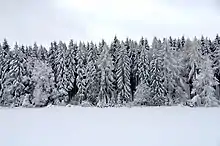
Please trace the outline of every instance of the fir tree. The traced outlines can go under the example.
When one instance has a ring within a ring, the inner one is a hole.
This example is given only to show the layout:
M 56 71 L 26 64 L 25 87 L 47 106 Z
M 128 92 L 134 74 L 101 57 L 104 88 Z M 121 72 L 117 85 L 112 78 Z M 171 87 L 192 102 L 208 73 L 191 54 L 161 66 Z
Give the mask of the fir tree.
M 138 71 L 139 79 L 139 83 L 144 82 L 142 83 L 147 83 L 148 85 L 149 69 L 150 62 L 149 59 L 149 47 L 147 39 L 146 41 L 145 39 L 142 45 L 140 41 L 140 57 L 138 61 Z
M 198 48 L 201 50 L 202 55 L 208 55 L 209 53 L 208 44 L 207 43 L 207 39 L 206 39 L 202 36 L 200 43 L 200 46 L 202 47 Z
M 67 74 L 65 67 L 66 69 L 66 55 L 67 49 L 66 44 L 61 41 L 60 41 L 58 45 L 58 48 L 56 53 L 57 55 L 54 61 L 55 63 L 55 71 L 56 71 L 54 75 L 55 75 L 56 79 L 56 83 L 58 91 L 62 94 L 68 95 L 68 89 L 66 87 L 66 72 Z M 68 100 L 69 99 L 65 99 L 63 100 L 67 100 L 66 102 L 68 101 Z
M 78 62 L 76 67 L 77 71 L 77 75 L 76 84 L 78 88 L 78 92 L 77 93 L 79 104 L 81 104 L 83 100 L 87 97 L 86 94 L 87 96 L 86 89 L 87 84 L 86 73 L 86 67 L 84 63 L 85 60 L 84 59 L 85 45 L 81 43 L 79 45 L 79 50 L 76 55 L 76 58 Z
M 149 87 L 146 83 L 142 82 L 137 86 L 137 89 L 134 95 L 135 99 L 134 97 L 134 104 L 137 105 L 148 105 L 151 101 L 150 93 L 151 91 Z
M 39 47 L 41 48 L 39 48 L 37 56 L 38 56 L 40 60 L 46 62 L 47 61 L 48 53 L 45 47 L 41 46 Z
M 166 94 L 166 90 L 164 84 L 163 64 L 163 60 L 162 47 L 161 41 L 156 38 L 154 38 L 152 45 L 153 54 L 153 58 L 151 62 L 150 63 L 150 82 L 149 86 L 151 90 L 151 95 L 152 99 L 150 103 L 148 104 L 153 105 L 159 106 L 164 105 L 165 105 L 165 102 L 167 102 L 164 95 Z
M 99 91 L 98 71 L 97 62 L 98 57 L 97 54 L 97 49 L 92 42 L 91 42 L 89 46 L 88 53 L 87 61 L 88 63 L 86 67 L 87 79 L 88 83 L 86 88 L 87 92 L 87 96 L 88 100 L 89 101 L 93 104 L 96 104 Z
M 130 81 L 131 61 L 129 57 L 129 56 L 128 52 L 124 43 L 122 41 L 122 47 L 117 60 L 117 86 L 119 91 L 118 96 L 118 103 L 126 103 L 130 101 L 131 101 L 132 96 L 131 93 Z
M 7 106 L 8 102 L 8 99 L 12 97 L 8 97 L 5 92 L 7 92 L 7 88 L 9 80 L 8 81 L 9 76 L 8 72 L 10 71 L 10 64 L 12 57 L 9 50 L 10 50 L 10 46 L 9 46 L 7 41 L 5 38 L 1 48 L 0 49 L 0 96 L 1 100 L 0 101 L 2 106 Z
M 184 47 L 185 45 L 185 38 L 186 37 L 182 36 L 181 41 L 181 46 Z
M 165 38 L 163 42 L 163 46 L 164 52 L 163 51 L 164 61 L 163 65 L 164 79 L 164 83 L 167 93 L 166 91 L 166 96 L 169 100 L 167 104 L 171 105 L 174 104 L 179 104 L 183 98 L 186 98 L 186 94 L 183 87 L 181 85 L 181 74 L 180 74 L 183 67 L 180 62 L 180 59 L 177 52 L 169 49 L 168 41 Z
M 111 46 L 109 52 L 111 54 L 113 66 L 113 71 L 112 69 L 113 74 L 113 78 L 114 82 L 113 80 L 113 85 L 115 93 L 114 92 L 115 104 L 117 101 L 118 90 L 117 85 L 117 73 L 116 75 L 117 69 L 117 59 L 119 54 L 120 48 L 121 50 L 121 45 L 119 40 L 118 40 L 116 36 L 115 35 L 114 40 L 111 44 Z
M 52 96 L 51 91 L 55 92 L 56 94 L 55 90 L 56 90 L 54 86 L 54 77 L 52 72 L 52 68 L 49 66 L 44 62 L 39 60 L 35 60 L 34 63 L 33 74 L 31 79 L 35 84 L 33 92 L 33 100 L 32 98 L 31 103 L 34 107 L 38 107 L 47 106 L 51 100 L 49 100 L 51 97 Z M 63 102 L 62 100 L 61 101 L 57 101 L 58 103 L 56 104 L 61 104 L 58 102 Z M 27 104 L 25 103 L 24 103 L 22 104 Z M 55 100 L 54 98 L 53 100 Z
M 78 48 L 77 44 L 74 44 L 73 40 L 70 40 L 70 41 L 67 52 L 66 57 L 66 61 L 64 69 L 65 75 L 64 80 L 65 84 L 65 87 L 68 93 L 68 99 L 67 103 L 71 102 L 73 99 L 73 102 L 76 102 L 77 100 L 73 98 L 77 92 L 78 89 L 76 83 L 77 75 L 77 66 L 78 62 L 77 58 Z
M 212 67 L 212 61 L 210 60 L 208 56 L 207 55 L 204 59 L 203 63 L 200 68 L 201 68 L 200 72 L 193 83 L 193 88 L 192 93 L 194 96 L 192 99 L 194 106 L 216 106 L 220 103 L 219 102 L 216 98 L 214 86 L 218 85 L 217 80 L 214 76 L 214 71 Z
M 101 85 L 99 93 L 98 106 L 102 107 L 105 106 L 111 106 L 114 102 L 115 101 L 114 96 L 113 79 L 113 74 L 112 69 L 113 71 L 113 66 L 112 59 L 109 53 L 109 49 L 107 45 L 105 43 L 102 49 L 103 50 L 98 61 L 98 66 L 101 72 Z

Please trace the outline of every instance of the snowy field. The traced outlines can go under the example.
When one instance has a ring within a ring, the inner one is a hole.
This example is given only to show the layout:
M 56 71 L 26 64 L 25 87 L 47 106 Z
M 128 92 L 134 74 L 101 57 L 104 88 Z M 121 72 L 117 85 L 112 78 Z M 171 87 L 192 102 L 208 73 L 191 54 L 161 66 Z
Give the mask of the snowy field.
M 74 107 L 70 108 L 64 107 L 52 107 L 54 108 L 31 109 L 0 109 L 0 146 L 220 146 L 220 108 L 198 108 L 178 107 L 136 108 L 106 108 L 108 109 Z

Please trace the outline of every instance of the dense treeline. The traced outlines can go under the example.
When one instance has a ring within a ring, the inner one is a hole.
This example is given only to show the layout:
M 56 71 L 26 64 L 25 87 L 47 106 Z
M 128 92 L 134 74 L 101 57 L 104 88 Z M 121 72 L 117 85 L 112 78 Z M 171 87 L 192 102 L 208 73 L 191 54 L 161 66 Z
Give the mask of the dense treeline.
M 71 40 L 68 45 L 63 42 L 52 42 L 49 49 L 42 46 L 38 46 L 36 43 L 32 46 L 20 46 L 16 45 L 12 47 L 8 45 L 7 40 L 0 44 L 0 106 L 15 107 L 23 106 L 24 107 L 41 107 L 49 105 L 76 105 L 106 107 L 111 106 L 123 106 L 127 105 L 134 106 L 168 106 L 173 105 L 202 106 L 218 106 L 220 103 L 219 85 L 220 79 L 220 37 L 217 35 L 215 39 L 211 40 L 202 36 L 200 40 L 196 38 L 193 40 L 182 38 L 171 38 L 160 40 L 155 37 L 151 45 L 149 45 L 147 39 L 141 38 L 140 43 L 127 38 L 125 41 L 118 40 L 116 36 L 109 46 L 103 39 L 99 44 L 79 42 L 78 44 Z

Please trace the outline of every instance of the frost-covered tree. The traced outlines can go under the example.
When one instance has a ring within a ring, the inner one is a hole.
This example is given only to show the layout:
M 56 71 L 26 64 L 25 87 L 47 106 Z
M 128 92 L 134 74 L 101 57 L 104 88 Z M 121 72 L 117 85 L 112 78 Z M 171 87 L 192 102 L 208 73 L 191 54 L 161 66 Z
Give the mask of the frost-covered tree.
M 180 51 L 182 48 L 181 40 L 178 38 L 177 41 L 177 51 Z
M 117 100 L 118 89 L 117 86 L 117 73 L 116 75 L 117 69 L 117 59 L 119 54 L 120 48 L 121 50 L 121 46 L 120 42 L 116 36 L 115 35 L 113 42 L 111 44 L 109 52 L 111 54 L 113 66 L 113 71 L 112 69 L 113 75 L 113 81 L 114 79 L 113 83 L 114 91 L 115 91 L 114 96 L 116 100 L 115 103 Z
M 107 45 L 105 43 L 102 49 L 102 52 L 98 61 L 98 66 L 101 72 L 101 81 L 100 85 L 101 85 L 99 92 L 98 99 L 98 103 L 97 105 L 101 107 L 105 106 L 109 106 L 114 105 L 115 101 L 114 96 L 113 79 L 113 74 L 112 69 L 113 71 L 113 66 L 112 59 L 109 53 L 109 49 Z
M 139 77 L 139 83 L 144 82 L 142 83 L 147 83 L 148 85 L 149 69 L 150 62 L 149 57 L 149 47 L 148 42 L 145 38 L 145 40 L 142 41 L 144 42 L 140 42 L 140 56 L 138 60 L 138 69 L 137 73 Z
M 73 40 L 70 40 L 67 52 L 65 59 L 64 76 L 64 87 L 68 94 L 68 99 L 67 103 L 72 102 L 70 101 L 74 102 L 78 101 L 74 98 L 73 100 L 73 98 L 77 92 L 78 89 L 76 85 L 76 79 L 78 74 L 77 73 L 77 66 L 78 62 L 77 58 L 78 48 L 77 44 L 74 43 Z
M 138 64 L 138 61 L 137 61 L 139 57 L 137 51 L 138 53 L 138 45 L 136 41 L 130 41 L 129 46 L 130 48 L 130 52 L 127 53 L 130 54 L 130 62 L 131 60 L 130 67 L 130 81 L 131 89 L 132 97 L 131 99 L 133 102 L 134 98 L 134 93 L 136 90 L 137 84 L 136 80 L 137 81 Z M 127 47 L 126 43 L 125 46 Z
M 48 53 L 45 47 L 41 46 L 40 47 L 38 50 L 38 54 L 37 55 L 40 60 L 46 62 L 47 61 Z
M 52 95 L 53 95 L 52 93 L 58 93 L 56 92 L 55 92 L 54 81 L 54 76 L 52 72 L 52 68 L 46 63 L 42 61 L 38 60 L 37 59 L 34 63 L 33 74 L 31 79 L 35 84 L 35 86 L 33 92 L 33 99 L 31 100 L 31 104 L 36 107 L 39 107 L 48 105 L 50 101 Z M 59 102 L 63 102 L 61 99 L 60 101 L 56 101 Z
M 199 51 L 201 47 L 197 39 L 195 38 L 192 43 L 192 47 L 190 52 L 189 53 L 190 60 L 189 62 L 191 66 L 191 70 L 189 74 L 189 80 L 194 74 L 195 79 L 200 69 L 200 67 L 202 59 L 201 53 Z
M 186 37 L 182 36 L 181 41 L 181 47 L 184 47 L 185 45 L 185 38 Z
M 88 51 L 87 62 L 88 62 L 86 66 L 87 82 L 88 82 L 87 85 L 86 89 L 87 91 L 87 95 L 88 101 L 92 103 L 92 104 L 96 104 L 98 95 L 99 94 L 100 84 L 99 86 L 98 70 L 97 61 L 98 57 L 97 53 L 97 49 L 92 42 L 91 42 L 89 46 Z
M 205 40 L 204 36 L 202 36 L 200 42 L 200 46 L 199 50 L 201 51 L 202 55 L 208 55 L 209 54 L 209 50 L 207 42 L 208 43 L 207 37 Z
M 52 42 L 50 48 L 49 47 L 48 58 L 48 62 L 51 64 L 53 71 L 55 67 L 54 59 L 55 61 L 56 54 L 58 47 L 56 42 Z
M 212 67 L 212 62 L 207 55 L 204 59 L 203 63 L 201 65 L 200 70 L 201 68 L 200 72 L 196 78 L 193 83 L 193 87 L 192 94 L 194 95 L 192 99 L 192 102 L 194 106 L 216 106 L 220 103 L 219 102 L 216 98 L 216 96 L 214 86 L 218 85 L 217 80 L 214 75 L 214 70 Z
M 0 102 L 2 106 L 7 106 L 8 102 L 9 104 L 8 99 L 12 98 L 10 96 L 9 98 L 6 94 L 6 92 L 9 90 L 7 89 L 9 82 L 8 84 L 9 80 L 10 77 L 8 72 L 10 71 L 10 63 L 12 59 L 12 56 L 10 52 L 10 46 L 9 46 L 7 41 L 5 38 L 4 41 L 1 47 L 0 48 L 0 98 L 1 98 Z
M 30 50 L 31 57 L 35 58 L 33 59 L 38 58 L 38 46 L 36 42 L 35 42 L 33 47 L 34 48 Z
M 164 80 L 163 63 L 163 53 L 161 41 L 159 39 L 158 41 L 156 37 L 153 40 L 152 46 L 153 54 L 152 60 L 150 63 L 150 73 L 149 71 L 150 81 L 149 86 L 151 90 L 151 95 L 152 99 L 150 103 L 148 104 L 151 105 L 157 106 L 166 105 L 164 104 L 168 101 L 165 98 L 166 90 L 166 89 L 164 85 Z
M 181 76 L 181 71 L 183 68 L 182 64 L 181 63 L 181 58 L 179 58 L 178 54 L 176 51 L 170 50 L 170 48 L 167 40 L 165 38 L 163 41 L 163 48 L 162 48 L 164 52 L 163 53 L 163 63 L 164 81 L 164 85 L 166 89 L 166 96 L 168 99 L 168 103 L 166 103 L 170 105 L 175 104 L 177 104 L 184 100 L 187 96 L 184 90 L 184 85 L 182 85 L 183 81 L 182 77 Z
M 12 80 L 12 84 L 8 86 L 11 89 L 10 92 L 11 95 L 7 95 L 13 97 L 12 100 L 13 100 L 12 103 L 14 103 L 10 106 L 21 106 L 25 96 L 27 95 L 25 94 L 24 89 L 25 87 L 23 83 L 24 81 L 26 77 L 27 79 L 27 73 L 25 69 L 26 65 L 25 53 L 24 55 L 22 48 L 23 47 L 19 48 L 17 44 L 16 44 L 14 49 L 12 53 L 12 59 L 10 63 L 10 70 L 8 74 L 9 74 L 9 80 Z
M 119 104 L 122 103 L 126 103 L 132 100 L 131 87 L 130 81 L 131 61 L 129 57 L 129 55 L 126 47 L 123 41 L 121 44 L 121 48 L 117 61 L 117 73 L 116 71 L 117 77 L 117 87 L 119 91 L 118 95 L 118 99 L 117 99 Z
M 151 100 L 150 93 L 151 92 L 149 86 L 149 80 L 150 62 L 150 58 L 149 47 L 147 39 L 144 40 L 143 38 L 140 40 L 138 52 L 137 53 L 139 54 L 137 65 L 137 76 L 138 78 L 136 90 L 134 96 L 134 104 L 137 105 L 147 105 L 150 101 Z
M 173 45 L 173 40 L 171 36 L 170 36 L 168 40 L 170 48 L 172 49 Z
M 210 52 L 212 52 L 216 51 L 216 50 L 220 45 L 220 38 L 218 34 L 217 34 L 215 39 L 213 40 L 215 41 L 211 41 L 209 38 L 208 43 L 208 47 Z
M 61 94 L 68 95 L 68 89 L 66 87 L 66 80 L 67 82 L 66 76 L 66 72 L 67 74 L 65 67 L 66 69 L 66 60 L 67 48 L 66 44 L 61 41 L 60 41 L 58 45 L 57 54 L 56 58 L 54 59 L 55 65 L 55 71 L 54 75 L 56 78 L 56 83 L 57 81 L 56 86 L 57 88 L 60 93 Z M 67 97 L 65 95 L 65 100 L 69 101 L 68 100 Z
M 173 46 L 175 49 L 176 51 L 177 49 L 177 40 L 175 39 L 173 39 Z
M 137 89 L 134 95 L 134 104 L 137 105 L 147 105 L 151 102 L 151 98 L 150 93 L 151 91 L 149 87 L 146 83 L 142 82 L 137 86 Z
M 58 46 L 56 42 L 54 42 L 56 41 L 52 42 L 50 48 L 49 47 L 48 61 L 50 64 L 52 68 L 54 74 L 55 82 L 55 86 L 56 88 L 57 80 L 57 75 L 56 77 L 57 72 L 56 68 L 56 64 L 55 60 L 58 56 L 57 57 L 58 53 L 57 54 L 58 50 Z
M 79 44 L 79 49 L 76 55 L 76 58 L 78 61 L 76 68 L 77 70 L 77 76 L 76 83 L 78 90 L 77 95 L 79 103 L 80 105 L 84 99 L 85 100 L 87 96 L 87 92 L 86 89 L 87 85 L 88 81 L 87 83 L 86 72 L 85 59 L 85 45 L 82 43 Z

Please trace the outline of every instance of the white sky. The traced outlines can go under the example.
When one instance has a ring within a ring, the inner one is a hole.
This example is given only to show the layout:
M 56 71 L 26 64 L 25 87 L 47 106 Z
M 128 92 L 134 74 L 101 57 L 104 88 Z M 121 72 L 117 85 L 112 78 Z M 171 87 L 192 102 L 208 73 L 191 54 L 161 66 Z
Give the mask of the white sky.
M 31 45 L 35 42 L 48 46 L 52 40 L 60 40 L 68 42 L 71 38 L 78 42 L 79 40 L 86 41 L 93 41 L 98 42 L 103 38 L 108 42 L 113 40 L 114 35 L 117 35 L 119 39 L 124 39 L 128 37 L 138 41 L 142 36 L 146 37 L 151 41 L 154 36 L 160 37 L 160 38 L 169 36 L 178 37 L 184 35 L 187 37 L 191 37 L 204 35 L 213 38 L 220 31 L 220 8 L 217 0 L 135 0 L 18 0 L 0 0 L 0 17 L 1 21 L 0 26 L 0 40 L 7 38 L 12 45 L 16 40 L 21 44 Z

